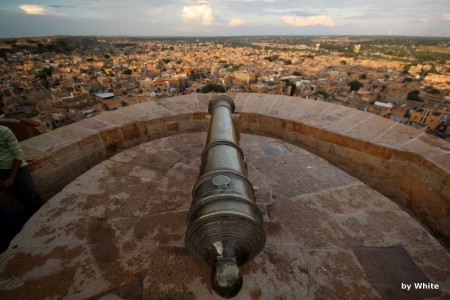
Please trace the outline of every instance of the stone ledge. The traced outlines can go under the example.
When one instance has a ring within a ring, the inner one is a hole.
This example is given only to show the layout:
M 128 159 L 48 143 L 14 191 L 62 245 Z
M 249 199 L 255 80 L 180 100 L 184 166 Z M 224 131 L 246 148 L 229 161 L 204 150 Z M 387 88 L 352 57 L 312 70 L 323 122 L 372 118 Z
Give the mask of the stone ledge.
M 277 95 L 241 93 L 236 96 L 236 112 L 241 115 L 241 128 L 243 132 L 275 137 L 302 147 L 334 164 L 410 210 L 432 229 L 450 239 L 450 144 L 402 124 L 350 108 L 318 101 Z M 24 141 L 22 145 L 27 156 L 40 193 L 46 200 L 94 165 L 123 150 L 154 139 L 189 132 L 205 131 L 208 101 L 216 94 L 192 94 L 133 105 L 99 115 Z

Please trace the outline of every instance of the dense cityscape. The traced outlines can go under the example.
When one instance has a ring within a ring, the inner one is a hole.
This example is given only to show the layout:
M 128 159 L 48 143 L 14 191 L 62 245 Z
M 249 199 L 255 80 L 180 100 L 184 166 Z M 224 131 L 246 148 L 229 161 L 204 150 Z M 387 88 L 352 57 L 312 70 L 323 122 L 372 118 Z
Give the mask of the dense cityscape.
M 1 78 L 0 83 L 0 114 L 3 118 L 40 120 L 42 131 L 59 127 L 96 114 L 104 110 L 111 110 L 127 105 L 195 92 L 226 92 L 230 94 L 242 92 L 279 94 L 332 102 L 371 112 L 415 127 L 444 138 L 450 136 L 447 128 L 449 111 L 450 89 L 449 40 L 444 38 L 370 37 L 260 37 L 161 38 L 157 39 L 129 37 L 58 37 L 3 39 L 0 43 Z

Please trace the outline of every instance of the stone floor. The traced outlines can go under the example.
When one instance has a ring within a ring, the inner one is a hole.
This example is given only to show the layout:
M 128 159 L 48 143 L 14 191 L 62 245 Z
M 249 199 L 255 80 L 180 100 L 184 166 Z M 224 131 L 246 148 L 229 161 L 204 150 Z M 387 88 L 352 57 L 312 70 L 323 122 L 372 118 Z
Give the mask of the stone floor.
M 220 299 L 212 290 L 210 282 L 210 269 L 191 257 L 184 246 L 185 220 L 191 201 L 190 192 L 198 174 L 200 154 L 205 142 L 205 134 L 193 133 L 174 136 L 147 143 L 120 153 L 101 163 L 78 178 L 45 204 L 12 242 L 9 249 L 0 256 L 0 299 L 87 299 Z M 256 188 L 257 202 L 264 212 L 267 240 L 265 250 L 243 268 L 244 286 L 236 299 L 450 299 L 450 255 L 420 224 L 391 201 L 354 178 L 323 160 L 297 147 L 274 139 L 242 134 L 241 143 L 248 165 L 250 179 Z M 439 284 L 439 289 L 415 289 L 414 284 L 409 292 L 402 290 L 402 284 L 425 283 Z

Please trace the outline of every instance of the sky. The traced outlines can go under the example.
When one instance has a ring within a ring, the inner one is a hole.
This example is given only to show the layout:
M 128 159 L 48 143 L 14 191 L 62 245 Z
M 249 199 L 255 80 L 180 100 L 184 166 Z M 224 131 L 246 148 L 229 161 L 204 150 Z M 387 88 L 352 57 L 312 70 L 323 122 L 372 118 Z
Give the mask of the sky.
M 381 35 L 450 36 L 450 0 L 378 0 L 374 1 L 362 0 L 258 0 L 207 0 L 203 1 L 193 0 L 63 0 L 0 0 L 0 38 L 60 35 L 119 35 L 142 36 L 243 36 L 266 35 Z

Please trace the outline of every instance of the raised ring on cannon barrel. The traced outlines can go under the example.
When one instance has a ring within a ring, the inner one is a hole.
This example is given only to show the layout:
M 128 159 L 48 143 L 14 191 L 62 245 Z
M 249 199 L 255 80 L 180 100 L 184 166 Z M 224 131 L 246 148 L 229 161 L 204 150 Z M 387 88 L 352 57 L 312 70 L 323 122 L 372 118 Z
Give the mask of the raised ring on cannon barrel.
M 235 108 L 234 102 L 230 97 L 223 95 L 214 98 L 209 103 L 208 110 L 211 116 L 205 148 L 202 153 L 199 177 L 193 188 L 192 195 L 192 203 L 187 218 L 188 227 L 185 238 L 186 245 L 192 255 L 208 264 L 212 269 L 211 278 L 213 288 L 217 294 L 227 298 L 237 295 L 242 286 L 243 280 L 239 268 L 254 257 L 265 247 L 265 232 L 263 226 L 263 216 L 256 202 L 252 185 L 248 179 L 242 150 L 237 143 L 236 134 L 232 118 Z

